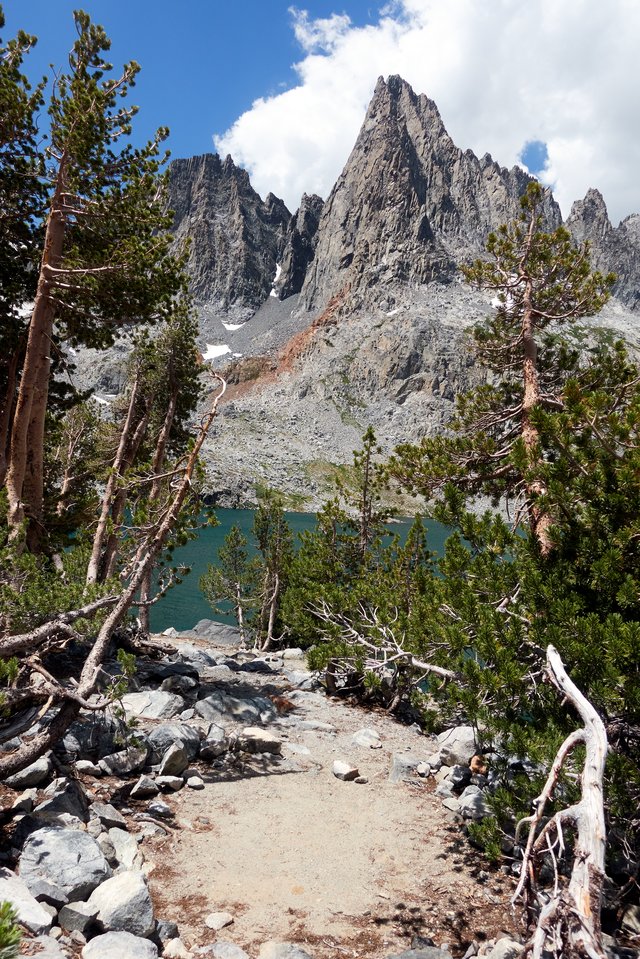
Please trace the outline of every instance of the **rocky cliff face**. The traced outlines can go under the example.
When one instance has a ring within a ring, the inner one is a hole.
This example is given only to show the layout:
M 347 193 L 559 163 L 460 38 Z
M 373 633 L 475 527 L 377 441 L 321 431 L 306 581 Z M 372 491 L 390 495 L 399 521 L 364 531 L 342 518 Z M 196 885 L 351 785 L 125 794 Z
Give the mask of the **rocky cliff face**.
M 236 166 L 230 156 L 222 161 L 218 155 L 209 154 L 172 162 L 169 172 L 169 205 L 175 212 L 174 230 L 178 240 L 188 236 L 191 242 L 188 267 L 191 289 L 196 303 L 207 312 L 242 320 L 248 318 L 268 296 L 276 273 L 276 263 L 280 261 L 291 216 L 283 202 L 270 193 L 264 202 L 252 187 L 247 172 Z
M 273 288 L 280 299 L 285 299 L 300 292 L 309 266 L 314 257 L 317 244 L 319 222 L 324 204 L 320 196 L 303 194 L 299 209 L 289 223 L 282 260 L 280 275 Z
M 591 246 L 591 258 L 594 267 L 605 273 L 614 272 L 617 278 L 613 288 L 614 296 L 631 309 L 640 309 L 640 214 L 629 215 L 615 229 L 611 224 L 603 197 L 597 189 L 590 189 L 584 199 L 573 204 L 566 225 L 578 243 L 589 242 Z
M 323 210 L 319 226 L 316 253 L 302 288 L 300 303 L 303 309 L 321 311 L 333 296 L 346 293 L 351 307 L 367 303 L 396 303 L 396 286 L 452 279 L 459 263 L 479 253 L 489 231 L 519 214 L 519 199 L 531 178 L 521 168 L 503 169 L 487 155 L 480 160 L 470 151 L 457 148 L 446 131 L 435 103 L 424 95 L 417 96 L 403 79 L 393 75 L 386 81 L 380 78 L 352 153 Z M 548 225 L 557 226 L 561 219 L 558 207 L 550 196 L 545 206 Z

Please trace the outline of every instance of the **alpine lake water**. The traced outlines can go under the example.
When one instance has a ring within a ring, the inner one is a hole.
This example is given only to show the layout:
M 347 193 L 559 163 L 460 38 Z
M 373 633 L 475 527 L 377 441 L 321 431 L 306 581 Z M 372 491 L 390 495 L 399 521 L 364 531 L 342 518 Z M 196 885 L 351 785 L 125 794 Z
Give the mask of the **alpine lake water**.
M 233 616 L 215 615 L 200 590 L 199 581 L 209 564 L 217 564 L 219 549 L 232 526 L 237 525 L 249 542 L 249 550 L 251 549 L 254 509 L 216 509 L 215 514 L 220 524 L 214 527 L 205 526 L 199 531 L 197 537 L 174 551 L 173 564 L 190 567 L 191 572 L 182 578 L 182 582 L 172 588 L 150 611 L 150 625 L 153 632 L 159 633 L 171 626 L 179 631 L 193 628 L 199 620 L 208 619 L 234 624 Z M 316 523 L 316 514 L 290 512 L 285 515 L 293 534 L 294 546 L 299 546 L 299 533 L 314 530 Z M 424 520 L 429 548 L 438 554 L 442 554 L 445 541 L 451 531 L 435 521 Z M 411 518 L 388 524 L 390 537 L 397 534 L 404 540 L 412 523 Z

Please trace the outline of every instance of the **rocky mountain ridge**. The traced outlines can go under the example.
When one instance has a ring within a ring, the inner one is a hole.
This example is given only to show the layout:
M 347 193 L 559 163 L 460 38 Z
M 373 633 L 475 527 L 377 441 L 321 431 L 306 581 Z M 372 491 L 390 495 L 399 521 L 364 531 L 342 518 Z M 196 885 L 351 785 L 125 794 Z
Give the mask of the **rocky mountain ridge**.
M 349 461 L 365 427 L 373 424 L 384 449 L 445 429 L 457 397 L 483 376 L 470 350 L 465 330 L 491 309 L 488 299 L 467 287 L 460 278 L 459 265 L 481 254 L 488 232 L 519 215 L 519 199 L 532 178 L 521 168 L 504 169 L 488 155 L 480 159 L 452 143 L 435 104 L 398 77 L 379 80 L 353 150 L 327 201 L 306 194 L 294 216 L 272 193 L 263 201 L 251 186 L 248 174 L 232 162 L 212 155 L 174 161 L 169 174 L 170 203 L 175 212 L 175 237 L 191 239 L 189 266 L 193 294 L 200 314 L 202 354 L 230 374 L 231 386 L 214 435 L 205 453 L 209 468 L 208 488 L 225 506 L 254 502 L 256 486 L 270 485 L 290 494 L 292 504 L 311 509 L 325 496 L 336 468 Z M 640 301 L 640 214 L 612 227 L 601 194 L 591 189 L 573 208 L 565 224 L 578 242 L 590 241 L 594 266 L 617 274 L 615 297 L 597 320 L 637 342 Z M 90 369 L 96 391 L 116 391 L 118 381 L 108 361 L 96 384 L 95 356 Z M 548 192 L 543 212 L 549 229 L 561 224 L 560 208 Z

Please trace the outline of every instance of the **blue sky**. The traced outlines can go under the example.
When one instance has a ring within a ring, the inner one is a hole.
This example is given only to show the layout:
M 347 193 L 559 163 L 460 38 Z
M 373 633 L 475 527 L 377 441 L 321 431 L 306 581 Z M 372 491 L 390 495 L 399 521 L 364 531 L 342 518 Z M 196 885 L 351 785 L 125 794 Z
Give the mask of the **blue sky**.
M 28 58 L 29 75 L 40 76 L 50 73 L 49 64 L 62 65 L 75 36 L 72 12 L 79 7 L 89 13 L 94 21 L 103 25 L 112 41 L 111 59 L 116 67 L 134 58 L 142 67 L 132 99 L 142 107 L 134 125 L 139 137 L 149 138 L 158 126 L 168 125 L 171 131 L 170 147 L 173 155 L 182 157 L 213 150 L 212 133 L 223 133 L 257 98 L 276 94 L 296 83 L 296 75 L 292 67 L 302 53 L 293 31 L 290 0 L 142 0 L 0 0 L 6 19 L 4 37 L 13 36 L 19 27 L 38 37 L 38 44 Z M 365 24 L 377 5 L 356 0 L 346 3 L 353 24 Z M 312 18 L 329 16 L 337 6 L 330 0 L 315 0 L 304 5 Z
M 590 187 L 601 189 L 614 224 L 628 214 L 640 212 L 640 59 L 636 51 L 640 28 L 640 4 L 625 0 L 409 0 L 143 0 L 84 0 L 83 6 L 112 38 L 114 64 L 136 58 L 143 68 L 133 96 L 142 109 L 135 123 L 136 136 L 147 139 L 160 124 L 171 127 L 170 149 L 177 158 L 217 149 L 247 168 L 260 195 L 272 190 L 294 211 L 304 190 L 327 196 L 351 151 L 378 76 L 397 73 L 436 102 L 454 143 L 481 156 L 488 151 L 504 167 L 523 162 L 553 189 L 565 216 Z M 74 37 L 71 0 L 1 0 L 7 20 L 5 38 L 21 27 L 39 36 L 39 45 L 30 57 L 30 70 L 37 75 L 47 71 L 49 62 L 62 63 Z

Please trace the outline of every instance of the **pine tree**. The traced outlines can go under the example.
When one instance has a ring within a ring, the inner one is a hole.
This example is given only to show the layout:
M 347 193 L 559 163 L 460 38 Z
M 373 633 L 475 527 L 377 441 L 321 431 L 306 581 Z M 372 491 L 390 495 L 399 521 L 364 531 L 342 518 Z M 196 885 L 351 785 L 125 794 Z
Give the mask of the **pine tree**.
M 429 496 L 451 480 L 472 494 L 483 493 L 514 504 L 516 522 L 526 518 L 543 555 L 548 555 L 554 545 L 550 529 L 555 519 L 545 504 L 546 487 L 543 478 L 544 453 L 537 419 L 544 411 L 561 408 L 563 388 L 570 377 L 580 375 L 580 352 L 558 334 L 569 323 L 600 311 L 615 277 L 591 271 L 588 246 L 576 248 L 568 231 L 561 226 L 552 233 L 544 233 L 539 209 L 543 196 L 541 186 L 532 182 L 523 198 L 521 219 L 488 236 L 486 260 L 478 260 L 464 272 L 468 281 L 495 295 L 496 308 L 492 316 L 474 330 L 477 358 L 491 373 L 491 382 L 460 400 L 454 438 L 425 439 L 420 447 L 400 446 L 390 468 L 410 488 Z
M 6 482 L 9 506 L 8 519 L 14 541 L 21 537 L 25 519 L 28 548 L 40 550 L 44 537 L 44 435 L 51 374 L 51 343 L 56 337 L 70 344 L 107 345 L 122 325 L 166 317 L 183 283 L 178 261 L 170 252 L 166 231 L 171 221 L 164 208 L 158 175 L 161 163 L 160 146 L 168 131 L 160 129 L 154 140 L 139 150 L 127 142 L 136 108 L 121 104 L 135 82 L 139 67 L 131 61 L 118 76 L 104 57 L 111 44 L 102 28 L 92 24 L 87 14 L 77 11 L 74 15 L 78 36 L 69 58 L 70 72 L 58 74 L 49 103 L 50 143 L 46 152 L 46 179 L 49 195 L 37 285 L 11 425 Z
M 261 560 L 259 596 L 260 594 L 260 606 L 255 618 L 256 638 L 256 647 L 265 650 L 270 649 L 276 640 L 275 632 L 279 627 L 282 631 L 281 612 L 282 597 L 286 589 L 293 552 L 293 544 L 291 531 L 285 517 L 282 500 L 279 495 L 269 491 L 261 501 L 255 514 L 253 530 Z
M 21 31 L 16 37 L 5 44 L 0 41 L 0 485 L 4 484 L 7 465 L 7 448 L 15 397 L 26 337 L 24 306 L 35 295 L 35 275 L 32 264 L 38 258 L 39 226 L 44 200 L 44 191 L 40 181 L 41 159 L 38 149 L 37 115 L 42 103 L 42 84 L 32 88 L 22 72 L 23 61 L 37 40 Z M 4 17 L 0 6 L 0 30 L 4 25 Z
M 206 573 L 200 578 L 200 587 L 215 614 L 223 614 L 228 611 L 220 604 L 225 603 L 230 604 L 238 625 L 242 646 L 246 645 L 247 637 L 247 620 L 257 608 L 258 589 L 260 576 L 260 569 L 257 563 L 249 559 L 247 548 L 248 542 L 238 527 L 233 525 L 218 552 L 218 565 L 208 565 Z

